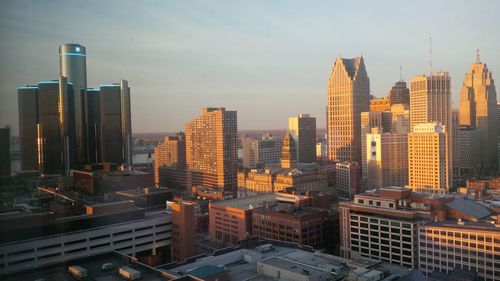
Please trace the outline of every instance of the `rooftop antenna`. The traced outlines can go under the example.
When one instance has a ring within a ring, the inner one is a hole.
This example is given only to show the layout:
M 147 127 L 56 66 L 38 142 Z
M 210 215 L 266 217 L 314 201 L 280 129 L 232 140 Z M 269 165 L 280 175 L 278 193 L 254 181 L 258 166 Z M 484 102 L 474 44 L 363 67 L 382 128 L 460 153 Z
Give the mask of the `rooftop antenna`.
M 480 48 L 476 49 L 476 54 L 477 52 L 476 57 L 476 63 L 480 63 L 480 54 L 479 49 Z
M 429 60 L 430 74 L 432 74 L 432 38 L 433 37 L 429 36 Z

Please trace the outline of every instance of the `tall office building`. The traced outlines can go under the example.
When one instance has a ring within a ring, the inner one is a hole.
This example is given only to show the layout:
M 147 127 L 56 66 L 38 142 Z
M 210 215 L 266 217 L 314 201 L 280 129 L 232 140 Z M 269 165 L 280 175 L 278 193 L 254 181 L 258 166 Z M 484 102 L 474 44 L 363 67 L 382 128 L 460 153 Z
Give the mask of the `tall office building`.
M 195 218 L 195 210 L 194 205 L 188 203 L 178 202 L 171 204 L 172 210 L 172 255 L 173 259 L 179 262 L 182 262 L 191 257 L 196 255 L 194 222 Z
M 18 101 L 19 123 L 20 151 L 21 149 L 21 170 L 39 170 L 38 163 L 37 133 L 38 115 L 38 86 L 25 86 L 18 88 Z
M 460 128 L 459 121 L 459 112 L 457 109 L 453 109 L 452 112 L 451 131 L 452 129 L 451 136 L 451 152 L 452 176 L 451 187 L 454 189 L 464 183 L 461 178 L 460 167 L 461 158 L 460 157 L 459 129 Z
M 446 160 L 447 180 L 446 187 L 452 187 L 452 133 L 451 86 L 451 78 L 447 72 L 439 72 L 428 75 L 420 75 L 412 78 L 410 82 L 410 126 L 411 132 L 416 125 L 434 122 L 440 122 L 446 129 Z
M 297 163 L 311 163 L 316 161 L 316 117 L 310 117 L 309 114 L 301 114 L 296 117 L 290 117 L 288 121 L 289 121 L 289 127 L 288 129 L 295 142 L 296 147 Z
M 6 176 L 10 175 L 11 171 L 10 154 L 10 129 L 8 126 L 4 128 L 0 128 L 0 176 Z
M 237 111 L 228 111 L 223 108 L 204 108 L 201 115 L 186 124 L 186 158 L 188 173 L 188 188 L 195 192 L 200 191 L 206 191 L 216 198 L 232 198 L 236 196 L 237 186 L 237 180 L 238 158 L 237 154 L 238 144 L 237 115 Z
M 378 128 L 382 132 L 390 132 L 392 119 L 390 112 L 370 111 L 366 112 L 361 112 L 361 143 L 362 145 L 361 150 L 362 154 L 361 169 L 361 186 L 364 191 L 367 187 L 367 180 L 368 182 L 367 173 L 367 168 L 368 170 L 367 161 L 367 147 L 366 136 L 370 133 L 373 128 Z
M 88 150 L 89 154 L 88 163 L 98 163 L 102 161 L 101 154 L 101 150 L 100 139 L 101 135 L 100 120 L 100 89 L 94 88 L 87 88 L 87 105 L 88 121 L 87 125 L 88 131 Z
M 243 139 L 243 164 L 244 168 L 249 168 L 266 167 L 274 165 L 279 165 L 280 161 L 281 146 L 281 142 L 277 138 L 267 137 L 263 137 L 259 139 Z
M 496 115 L 497 99 L 495 86 L 491 71 L 487 69 L 487 64 L 480 62 L 479 53 L 475 63 L 471 64 L 469 72 L 466 74 L 461 91 L 460 102 L 460 125 L 464 125 L 476 127 L 479 137 L 481 149 L 481 165 L 485 172 L 496 172 L 497 160 L 497 142 L 496 135 L 497 128 Z
M 38 122 L 37 132 L 38 156 L 39 170 L 42 175 L 53 174 L 68 174 L 71 167 L 75 162 L 75 150 L 74 103 L 73 88 L 72 84 L 68 83 L 64 76 L 57 80 L 47 81 L 38 83 Z
M 389 92 L 389 96 L 391 104 L 391 105 L 398 104 L 402 104 L 407 108 L 409 107 L 410 101 L 409 90 L 407 87 L 406 82 L 402 81 L 398 81 L 394 85 Z
M 121 80 L 119 83 L 100 85 L 100 102 L 101 140 L 101 147 L 102 161 L 107 162 L 130 165 L 132 164 L 131 157 L 132 157 L 131 146 L 131 131 L 130 100 L 130 91 L 127 80 Z
M 413 127 L 413 132 L 408 135 L 408 161 L 409 185 L 412 189 L 424 192 L 437 193 L 444 193 L 448 192 L 450 186 L 448 181 L 446 161 L 446 138 L 445 127 L 439 123 L 435 123 L 418 124 Z
M 86 163 L 88 160 L 88 149 L 87 138 L 88 132 L 86 127 L 88 123 L 87 104 L 87 97 L 86 93 L 87 85 L 86 62 L 86 49 L 84 46 L 77 44 L 63 44 L 59 46 L 60 68 L 60 76 L 66 77 L 69 83 L 72 83 L 73 87 L 73 91 L 74 103 L 73 107 L 75 111 L 74 115 L 75 123 L 76 161 L 78 163 Z
M 160 167 L 167 167 L 179 171 L 185 171 L 186 165 L 186 142 L 184 133 L 178 133 L 176 137 L 170 136 L 166 136 L 162 144 L 155 146 L 154 151 L 155 158 L 154 162 L 155 184 L 158 185 L 160 184 Z
M 361 113 L 369 111 L 370 97 L 369 91 L 370 88 L 369 79 L 366 71 L 363 56 L 352 59 L 346 59 L 338 57 L 335 62 L 328 83 L 328 147 L 330 160 L 347 161 L 355 161 L 361 164 Z
M 408 184 L 408 135 L 404 133 L 382 133 L 378 128 L 374 128 L 371 133 L 366 135 L 367 143 L 366 154 L 367 162 L 367 189 L 377 189 L 389 186 L 404 186 Z
M 341 162 L 336 164 L 336 188 L 337 196 L 350 200 L 352 200 L 353 196 L 360 192 L 360 165 L 356 162 Z
M 295 168 L 297 164 L 296 150 L 296 146 L 295 142 L 293 138 L 289 132 L 286 132 L 284 137 L 282 149 L 281 154 L 281 167 L 284 168 Z
M 461 184 L 465 183 L 465 181 L 473 178 L 479 176 L 479 173 L 481 165 L 480 156 L 481 158 L 480 146 L 480 142 L 477 130 L 469 126 L 460 126 L 458 134 L 460 165 Z

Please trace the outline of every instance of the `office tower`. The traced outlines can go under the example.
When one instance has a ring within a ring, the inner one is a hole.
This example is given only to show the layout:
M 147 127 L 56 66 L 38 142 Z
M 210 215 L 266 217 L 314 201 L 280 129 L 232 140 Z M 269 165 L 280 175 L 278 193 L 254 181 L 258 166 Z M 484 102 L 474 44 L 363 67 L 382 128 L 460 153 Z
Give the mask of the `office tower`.
M 11 172 L 10 157 L 10 129 L 7 125 L 5 128 L 0 128 L 0 176 L 9 176 Z
M 101 159 L 100 130 L 100 89 L 92 88 L 88 88 L 86 93 L 87 95 L 87 107 L 86 105 L 88 116 L 88 138 L 87 136 L 88 144 L 88 152 L 89 156 L 88 161 L 90 163 L 100 163 L 102 158 Z
M 452 186 L 449 186 L 454 189 L 464 182 L 461 181 L 460 166 L 461 159 L 460 154 L 459 131 L 460 126 L 459 123 L 459 112 L 456 108 L 452 110 L 451 142 L 452 148 L 451 146 L 452 174 Z
M 410 104 L 410 97 L 409 90 L 407 87 L 406 82 L 402 81 L 398 81 L 394 85 L 389 92 L 389 97 L 391 104 L 391 105 L 398 104 L 403 104 L 405 108 L 408 108 Z
M 194 205 L 187 203 L 180 202 L 171 204 L 172 212 L 172 256 L 175 261 L 182 262 L 196 254 L 195 243 L 195 232 L 194 228 L 195 214 L 195 210 Z
M 390 97 L 383 97 L 381 98 L 374 98 L 370 99 L 370 111 L 375 112 L 379 112 L 390 111 L 391 103 Z
M 412 189 L 426 192 L 437 193 L 444 193 L 448 192 L 450 186 L 448 181 L 446 161 L 446 138 L 445 127 L 439 123 L 435 122 L 434 123 L 418 124 L 413 127 L 413 132 L 408 135 L 408 141 L 409 185 Z
M 60 77 L 59 81 L 55 80 L 42 82 L 38 83 L 38 123 L 37 132 L 39 172 L 44 175 L 69 173 L 69 169 L 75 164 L 75 142 L 74 111 L 73 88 L 72 84 L 68 83 L 66 77 Z
M 251 169 L 259 167 L 262 168 L 275 165 L 279 165 L 280 162 L 281 144 L 279 140 L 275 138 L 269 137 L 263 137 L 260 139 L 250 139 L 248 138 L 243 140 L 243 164 L 244 168 L 251 168 Z
M 339 208 L 340 242 L 341 256 L 350 259 L 367 258 L 385 261 L 402 266 L 416 268 L 418 264 L 418 227 L 423 223 L 432 220 L 439 212 L 438 206 L 442 206 L 444 200 L 440 198 L 435 198 L 430 195 L 413 194 L 410 189 L 399 187 L 386 187 L 377 190 L 355 195 L 352 202 L 341 202 Z
M 458 134 L 459 151 L 460 163 L 460 168 L 461 182 L 462 184 L 467 180 L 471 179 L 478 176 L 480 171 L 481 163 L 480 159 L 481 155 L 480 150 L 480 143 L 478 133 L 476 129 L 469 126 L 460 126 Z
M 21 170 L 39 170 L 38 161 L 37 132 L 38 116 L 38 86 L 26 86 L 18 88 L 18 101 L 19 123 L 20 151 L 21 149 Z
M 479 53 L 475 63 L 471 64 L 469 72 L 466 74 L 461 91 L 460 102 L 460 125 L 464 125 L 476 127 L 479 137 L 481 149 L 481 165 L 485 173 L 495 172 L 497 164 L 497 146 L 496 133 L 497 129 L 496 114 L 497 99 L 495 86 L 491 71 L 489 71 L 486 64 L 480 62 Z
M 155 158 L 154 162 L 155 180 L 155 185 L 159 185 L 161 181 L 160 180 L 160 167 L 170 168 L 171 169 L 185 172 L 186 164 L 186 142 L 184 133 L 178 133 L 176 137 L 170 136 L 166 136 L 162 144 L 155 146 L 154 151 Z
M 223 108 L 204 108 L 201 115 L 186 124 L 186 158 L 188 173 L 188 188 L 195 192 L 207 190 L 212 196 L 218 198 L 232 198 L 236 195 L 237 185 L 237 179 L 238 159 L 237 152 L 238 146 L 237 115 L 237 111 L 229 111 Z
M 131 131 L 130 100 L 130 91 L 127 80 L 121 80 L 120 83 L 106 84 L 100 86 L 100 110 L 101 132 L 101 147 L 102 161 L 120 164 L 131 165 Z
M 410 131 L 410 113 L 409 106 L 407 106 L 403 104 L 393 104 L 391 107 L 391 112 L 392 122 L 390 131 L 394 133 L 409 133 Z
M 291 132 L 287 132 L 284 137 L 282 149 L 281 154 L 281 167 L 284 168 L 295 168 L 297 164 L 297 160 L 296 153 L 297 153 L 295 141 L 294 140 L 290 133 Z
M 367 189 L 377 189 L 389 186 L 404 186 L 408 184 L 408 136 L 404 133 L 383 133 L 378 128 L 374 128 L 366 137 L 367 141 L 367 176 Z
M 297 163 L 311 163 L 316 161 L 316 155 L 315 151 L 316 141 L 316 117 L 310 117 L 309 114 L 301 114 L 296 117 L 289 117 L 289 126 L 288 130 L 295 142 L 297 159 Z
M 451 100 L 451 78 L 447 72 L 439 72 L 428 75 L 420 75 L 412 78 L 410 82 L 410 132 L 418 124 L 437 122 L 441 123 L 446 129 L 446 160 L 447 180 L 446 187 L 452 187 L 452 135 Z
M 86 163 L 88 159 L 87 150 L 87 127 L 88 118 L 86 106 L 87 104 L 87 97 L 86 93 L 87 85 L 86 62 L 86 49 L 84 46 L 77 44 L 63 44 L 59 46 L 60 68 L 60 76 L 67 78 L 68 82 L 73 85 L 73 91 L 74 103 L 73 107 L 75 111 L 74 115 L 75 123 L 76 163 Z
M 366 112 L 361 112 L 361 143 L 362 145 L 361 150 L 362 154 L 361 171 L 361 185 L 363 190 L 367 188 L 367 154 L 366 135 L 370 133 L 372 128 L 379 128 L 383 132 L 390 132 L 392 125 L 392 116 L 390 112 L 370 111 Z
M 351 200 L 355 194 L 358 194 L 360 190 L 360 168 L 358 163 L 354 162 L 341 162 L 336 164 L 336 186 L 337 196 L 347 199 Z
M 328 83 L 328 147 L 330 160 L 347 161 L 355 161 L 361 164 L 361 113 L 369 111 L 370 91 L 369 79 L 365 67 L 363 56 L 352 59 L 337 58 L 334 64 Z

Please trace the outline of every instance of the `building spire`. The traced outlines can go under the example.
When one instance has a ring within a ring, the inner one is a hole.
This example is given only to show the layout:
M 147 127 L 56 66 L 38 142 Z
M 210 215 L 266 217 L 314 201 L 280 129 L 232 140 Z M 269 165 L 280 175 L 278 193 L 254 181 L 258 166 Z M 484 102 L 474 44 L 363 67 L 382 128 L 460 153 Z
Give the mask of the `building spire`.
M 476 49 L 476 63 L 481 63 L 480 58 L 480 54 L 479 49 L 480 48 Z

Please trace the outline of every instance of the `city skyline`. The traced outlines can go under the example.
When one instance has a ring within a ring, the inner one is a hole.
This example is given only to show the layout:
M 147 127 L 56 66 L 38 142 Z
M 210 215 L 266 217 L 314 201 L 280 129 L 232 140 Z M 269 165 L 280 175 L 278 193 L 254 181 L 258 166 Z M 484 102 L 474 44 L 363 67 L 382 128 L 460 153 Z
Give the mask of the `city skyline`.
M 0 126 L 8 125 L 12 126 L 11 135 L 18 136 L 17 87 L 57 78 L 59 74 L 57 49 L 60 44 L 72 42 L 79 43 L 87 48 L 88 87 L 94 87 L 106 82 L 126 78 L 134 89 L 131 99 L 134 132 L 152 132 L 179 131 L 202 107 L 213 106 L 230 108 L 237 111 L 241 129 L 285 129 L 287 117 L 306 112 L 318 118 L 318 128 L 325 128 L 324 117 L 328 77 L 335 59 L 340 55 L 348 58 L 363 55 L 370 80 L 370 94 L 383 98 L 399 78 L 399 67 L 403 66 L 402 76 L 405 81 L 416 75 L 429 72 L 429 36 L 432 36 L 433 69 L 447 71 L 451 75 L 453 108 L 458 108 L 459 95 L 464 75 L 474 61 L 476 48 L 480 49 L 482 59 L 495 76 L 500 58 L 498 53 L 499 39 L 489 34 L 495 34 L 495 14 L 497 2 L 462 4 L 451 7 L 445 3 L 433 4 L 434 9 L 429 10 L 426 5 L 410 4 L 400 7 L 397 2 L 389 9 L 370 3 L 353 7 L 323 2 L 313 6 L 261 2 L 212 5 L 198 1 L 195 9 L 191 9 L 192 3 L 120 2 L 120 9 L 114 9 L 118 2 L 92 2 L 84 6 L 74 2 L 61 6 L 56 2 L 16 1 L 3 4 L 0 13 L 0 58 L 6 67 L 0 67 Z M 92 21 L 72 20 L 71 9 L 78 9 L 82 18 L 92 18 Z M 259 104 L 259 114 L 255 114 L 254 103 Z M 47 15 L 40 22 L 37 18 L 40 13 Z M 61 21 L 65 23 L 64 29 L 57 26 Z M 470 20 L 457 23 L 462 17 Z M 448 13 L 439 14 L 444 7 Z M 125 16 L 129 21 L 120 21 Z

